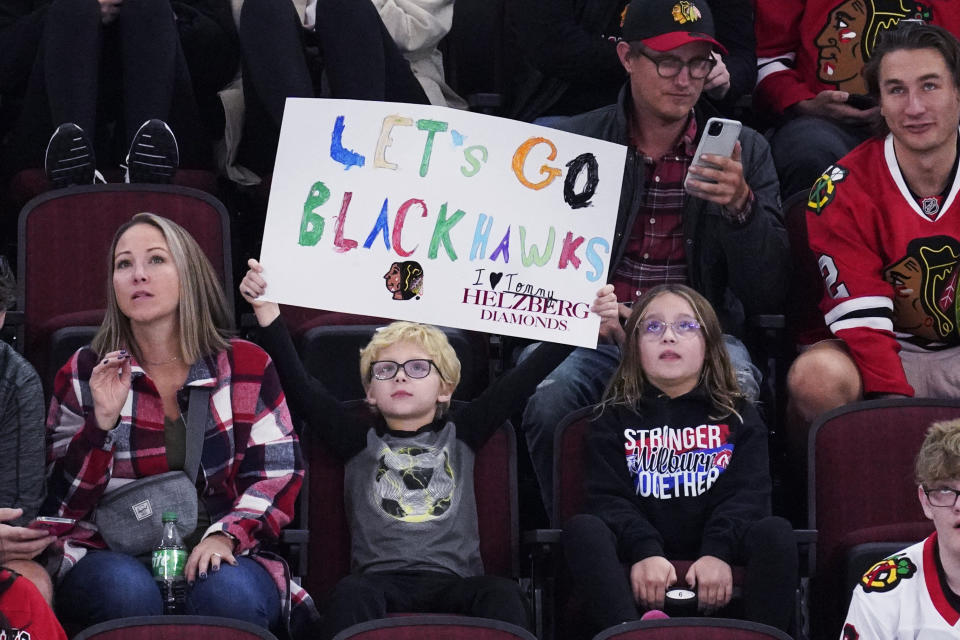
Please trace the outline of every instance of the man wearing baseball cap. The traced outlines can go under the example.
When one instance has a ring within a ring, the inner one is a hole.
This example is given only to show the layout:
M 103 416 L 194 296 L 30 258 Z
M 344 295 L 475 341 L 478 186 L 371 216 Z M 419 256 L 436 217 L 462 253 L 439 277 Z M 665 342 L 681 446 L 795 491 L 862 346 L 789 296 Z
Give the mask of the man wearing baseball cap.
M 753 401 L 759 393 L 759 375 L 742 343 L 728 334 L 741 334 L 745 316 L 779 312 L 784 299 L 788 250 L 787 235 L 780 218 L 779 188 L 768 145 L 759 133 L 744 127 L 731 157 L 704 157 L 717 168 L 692 167 L 694 152 L 711 114 L 704 102 L 698 102 L 714 63 L 713 50 L 724 51 L 716 40 L 712 16 L 705 0 L 633 0 L 624 13 L 621 42 L 616 45 L 619 58 L 629 77 L 615 104 L 563 120 L 557 128 L 628 146 L 618 217 L 612 245 L 608 282 L 614 285 L 624 318 L 628 313 L 627 305 L 653 286 L 668 283 L 685 283 L 702 293 L 716 310 L 727 335 L 727 346 L 744 394 Z M 596 349 L 576 349 L 540 386 L 524 412 L 523 426 L 546 506 L 552 505 L 553 434 L 558 423 L 573 410 L 597 402 L 620 358 L 618 333 Z M 691 177 L 689 192 L 683 186 L 688 172 Z

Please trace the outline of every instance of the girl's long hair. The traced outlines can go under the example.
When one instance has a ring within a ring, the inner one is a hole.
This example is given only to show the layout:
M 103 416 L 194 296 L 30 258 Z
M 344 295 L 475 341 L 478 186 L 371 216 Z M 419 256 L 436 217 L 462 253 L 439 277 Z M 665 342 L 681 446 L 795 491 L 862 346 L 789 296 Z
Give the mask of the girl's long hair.
M 740 417 L 736 409 L 737 404 L 744 398 L 724 343 L 722 331 L 715 312 L 707 300 L 692 288 L 677 284 L 667 284 L 652 288 L 636 301 L 625 326 L 626 337 L 621 352 L 621 361 L 605 391 L 599 408 L 601 412 L 605 406 L 623 405 L 636 410 L 641 406 L 644 393 L 650 383 L 642 367 L 640 353 L 640 343 L 642 336 L 639 330 L 640 324 L 645 318 L 647 307 L 660 295 L 671 293 L 685 299 L 693 310 L 695 318 L 700 325 L 705 344 L 705 354 L 698 384 L 704 388 L 710 399 L 715 415 L 711 415 L 711 419 L 720 419 L 732 414 Z

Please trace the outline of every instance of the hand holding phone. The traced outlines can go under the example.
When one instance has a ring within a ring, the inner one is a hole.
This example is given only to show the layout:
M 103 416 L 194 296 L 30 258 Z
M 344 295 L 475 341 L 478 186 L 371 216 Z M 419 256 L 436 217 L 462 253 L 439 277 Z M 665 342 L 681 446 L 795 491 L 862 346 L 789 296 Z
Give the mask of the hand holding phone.
M 744 178 L 739 149 L 737 144 L 742 126 L 740 122 L 721 118 L 710 118 L 706 124 L 691 165 L 684 180 L 684 188 L 691 195 L 727 207 L 738 209 L 744 205 L 749 195 L 749 187 Z
M 4 524 L 20 517 L 23 513 L 21 509 L 0 507 L 0 564 L 13 560 L 30 560 L 38 555 L 56 539 L 45 530 L 33 530 L 27 527 Z
M 38 517 L 28 524 L 28 528 L 42 530 L 49 532 L 50 534 L 58 537 L 66 534 L 76 526 L 77 520 L 70 518 L 48 517 Z
M 727 157 L 731 156 L 743 125 L 735 120 L 714 117 L 708 120 L 693 157 L 693 166 L 704 166 L 715 169 L 719 167 L 702 159 L 703 154 L 710 154 Z M 684 183 L 685 188 L 689 189 L 687 184 L 693 177 L 688 173 Z M 716 180 L 704 179 L 703 182 L 716 183 Z

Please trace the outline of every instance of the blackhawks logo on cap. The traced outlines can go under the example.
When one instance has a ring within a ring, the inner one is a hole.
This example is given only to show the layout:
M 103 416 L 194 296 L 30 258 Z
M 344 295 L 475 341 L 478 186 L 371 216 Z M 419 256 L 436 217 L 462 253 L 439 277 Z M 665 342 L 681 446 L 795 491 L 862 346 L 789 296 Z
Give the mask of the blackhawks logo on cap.
M 830 165 L 818 179 L 812 188 L 808 197 L 808 206 L 815 214 L 819 215 L 826 206 L 834 199 L 836 192 L 836 183 L 843 181 L 848 174 L 849 170 L 839 165 Z
M 903 580 L 912 577 L 917 571 L 916 565 L 906 556 L 895 556 L 881 561 L 873 565 L 863 576 L 859 583 L 865 592 L 884 592 L 894 589 Z
M 687 0 L 683 0 L 672 7 L 672 16 L 675 22 L 682 24 L 689 22 L 695 22 L 701 19 L 702 16 L 700 10 L 693 4 Z

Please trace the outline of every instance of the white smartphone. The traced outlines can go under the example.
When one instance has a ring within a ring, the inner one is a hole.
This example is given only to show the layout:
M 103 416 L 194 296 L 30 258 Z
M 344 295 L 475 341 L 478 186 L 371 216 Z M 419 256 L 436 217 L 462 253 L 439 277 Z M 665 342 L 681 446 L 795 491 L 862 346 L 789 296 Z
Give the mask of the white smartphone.
M 736 143 L 739 137 L 742 126 L 741 122 L 724 118 L 712 117 L 706 123 L 704 132 L 701 138 L 693 158 L 693 165 L 717 168 L 716 165 L 703 161 L 701 157 L 704 153 L 728 157 L 732 155 Z M 689 172 L 684 181 L 684 188 L 689 192 L 696 192 L 696 187 L 692 188 L 689 183 L 693 178 Z M 711 180 L 701 180 L 705 182 L 716 183 Z

